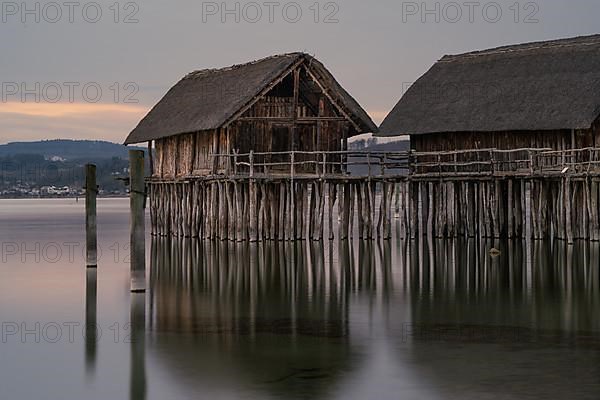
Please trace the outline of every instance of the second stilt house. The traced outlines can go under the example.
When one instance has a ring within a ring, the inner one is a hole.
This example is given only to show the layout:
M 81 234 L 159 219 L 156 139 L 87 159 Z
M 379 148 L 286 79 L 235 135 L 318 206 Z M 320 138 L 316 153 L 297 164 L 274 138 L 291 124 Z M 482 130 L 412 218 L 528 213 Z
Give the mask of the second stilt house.
M 600 35 L 588 36 L 507 46 L 444 57 L 412 85 L 383 122 L 378 135 L 383 136 L 409 135 L 411 147 L 409 185 L 410 231 L 413 236 L 453 237 L 457 236 L 536 239 L 552 237 L 572 242 L 576 239 L 600 240 L 600 217 L 598 212 L 600 161 Z
M 410 135 L 412 149 L 421 152 L 495 148 L 499 149 L 544 148 L 559 150 L 600 146 L 600 35 L 508 46 L 444 57 L 412 85 L 381 125 L 379 136 Z

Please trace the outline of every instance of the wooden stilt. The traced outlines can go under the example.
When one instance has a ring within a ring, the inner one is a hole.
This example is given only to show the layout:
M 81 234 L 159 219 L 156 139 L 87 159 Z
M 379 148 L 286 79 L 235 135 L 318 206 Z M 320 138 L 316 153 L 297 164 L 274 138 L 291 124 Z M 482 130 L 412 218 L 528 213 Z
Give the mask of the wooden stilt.
M 86 261 L 87 267 L 92 268 L 97 267 L 97 225 L 96 198 L 98 190 L 96 182 L 96 166 L 92 164 L 88 164 L 85 166 L 86 174 L 85 194 L 86 224 Z
M 130 197 L 131 219 L 130 249 L 131 253 L 130 257 L 131 279 L 131 292 L 144 292 L 146 287 L 145 276 L 145 225 L 144 202 L 145 192 L 144 169 L 144 152 L 137 150 L 129 150 L 130 167 Z
M 250 242 L 256 242 L 258 239 L 258 229 L 257 200 L 258 202 L 257 193 L 257 185 L 255 181 L 251 181 L 249 185 L 249 210 L 248 208 L 249 215 L 249 238 Z
M 355 193 L 356 191 L 357 212 L 358 236 L 361 241 L 365 236 L 364 217 L 363 194 L 364 196 L 363 183 L 357 183 Z
M 432 238 L 433 234 L 433 230 L 434 208 L 434 203 L 433 182 L 429 182 L 428 185 L 428 205 L 427 228 L 427 236 Z
M 573 244 L 574 242 L 572 222 L 572 209 L 571 186 L 571 180 L 567 177 L 564 181 L 564 202 L 566 219 L 565 224 L 566 222 L 566 233 L 568 244 Z
M 507 183 L 508 187 L 507 201 L 508 225 L 508 231 L 507 233 L 510 240 L 514 237 L 514 223 L 513 219 L 514 215 L 513 204 L 513 180 L 509 179 Z

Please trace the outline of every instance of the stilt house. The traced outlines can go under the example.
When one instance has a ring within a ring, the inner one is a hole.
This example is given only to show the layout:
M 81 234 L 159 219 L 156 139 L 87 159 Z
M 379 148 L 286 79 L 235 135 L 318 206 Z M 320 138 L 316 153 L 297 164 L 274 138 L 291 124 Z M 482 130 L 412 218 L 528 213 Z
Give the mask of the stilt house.
M 269 165 L 270 172 L 277 172 L 279 162 L 281 171 L 290 157 L 286 152 L 338 151 L 347 149 L 347 139 L 361 133 L 374 132 L 378 129 L 364 110 L 340 85 L 323 65 L 312 56 L 302 53 L 292 53 L 271 57 L 245 64 L 222 69 L 209 69 L 190 73 L 171 89 L 128 136 L 124 144 L 145 142 L 154 143 L 156 157 L 152 162 L 152 177 L 164 179 L 221 174 L 226 172 L 231 158 L 214 155 L 256 152 L 255 163 Z M 295 161 L 310 160 L 317 157 L 309 154 L 298 154 Z M 300 167 L 309 170 L 316 168 L 314 164 L 306 163 Z
M 416 82 L 409 89 L 380 126 L 379 136 L 410 135 L 411 149 L 422 152 L 475 149 L 495 149 L 544 148 L 556 150 L 592 147 L 600 147 L 600 35 L 510 46 L 444 57 Z

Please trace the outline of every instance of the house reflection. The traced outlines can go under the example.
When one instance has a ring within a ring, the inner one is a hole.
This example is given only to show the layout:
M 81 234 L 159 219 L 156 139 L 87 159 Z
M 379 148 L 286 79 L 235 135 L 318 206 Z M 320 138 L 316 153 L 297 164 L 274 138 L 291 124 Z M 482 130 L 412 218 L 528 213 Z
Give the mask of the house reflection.
M 392 332 L 390 336 L 410 350 L 411 360 L 421 376 L 445 398 L 476 398 L 478 393 L 488 393 L 490 387 L 501 388 L 496 398 L 588 398 L 590 392 L 600 391 L 600 381 L 597 374 L 600 357 L 600 321 L 594 317 L 600 310 L 600 243 L 582 243 L 570 247 L 563 242 L 531 242 L 529 247 L 520 241 L 495 243 L 483 240 L 447 241 L 438 240 L 415 245 L 416 252 L 423 254 L 410 265 L 409 274 L 412 323 L 403 327 L 403 333 Z
M 600 244 L 581 242 L 571 247 L 562 242 L 532 242 L 529 247 L 520 241 L 513 242 L 467 241 L 428 241 L 418 262 L 412 263 L 412 274 L 410 278 L 413 318 L 414 323 L 476 324 L 498 326 L 511 326 L 537 331 L 560 330 L 563 334 L 587 331 L 600 331 L 600 320 L 589 317 L 597 312 L 600 305 Z
M 586 385 L 598 385 L 597 370 L 600 324 L 593 316 L 600 310 L 600 245 L 587 243 L 569 247 L 559 242 L 533 242 L 529 248 L 520 242 L 460 241 L 390 241 L 266 243 L 259 245 L 156 239 L 152 247 L 149 349 L 177 380 L 212 397 L 338 398 L 340 387 L 348 398 L 348 388 L 358 381 L 371 392 L 375 390 L 371 368 L 396 378 L 386 382 L 396 393 L 411 389 L 425 398 L 475 398 L 491 384 L 502 385 L 506 394 L 515 398 L 535 397 L 536 383 L 547 388 L 561 385 L 546 397 L 562 398 Z M 511 371 L 511 385 L 506 384 L 507 371 Z M 581 364 L 591 373 L 579 374 Z M 223 387 L 235 392 L 223 394 Z
M 361 337 L 350 330 L 350 303 L 353 296 L 372 296 L 380 289 L 383 294 L 393 286 L 391 282 L 382 283 L 382 277 L 390 274 L 389 244 L 385 250 L 375 243 L 361 243 L 354 246 L 346 241 L 332 246 L 317 242 L 297 242 L 256 244 L 166 239 L 154 239 L 152 246 L 150 314 L 150 326 L 162 356 L 180 366 L 185 365 L 186 374 L 193 376 L 206 387 L 219 382 L 224 385 L 244 382 L 244 389 L 301 398 L 321 398 L 339 378 L 360 364 L 361 355 L 353 351 L 355 345 L 360 343 Z

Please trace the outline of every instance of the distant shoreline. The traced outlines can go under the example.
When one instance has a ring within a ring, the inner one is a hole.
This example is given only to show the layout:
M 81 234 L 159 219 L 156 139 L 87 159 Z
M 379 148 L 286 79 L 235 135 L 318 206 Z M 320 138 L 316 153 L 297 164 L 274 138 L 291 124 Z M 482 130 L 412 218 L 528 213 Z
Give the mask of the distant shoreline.
M 0 200 L 17 200 L 38 199 L 74 199 L 72 200 L 80 199 L 85 200 L 85 195 L 80 196 L 0 196 Z M 122 195 L 99 195 L 96 197 L 100 199 L 107 198 L 130 198 L 126 193 Z

